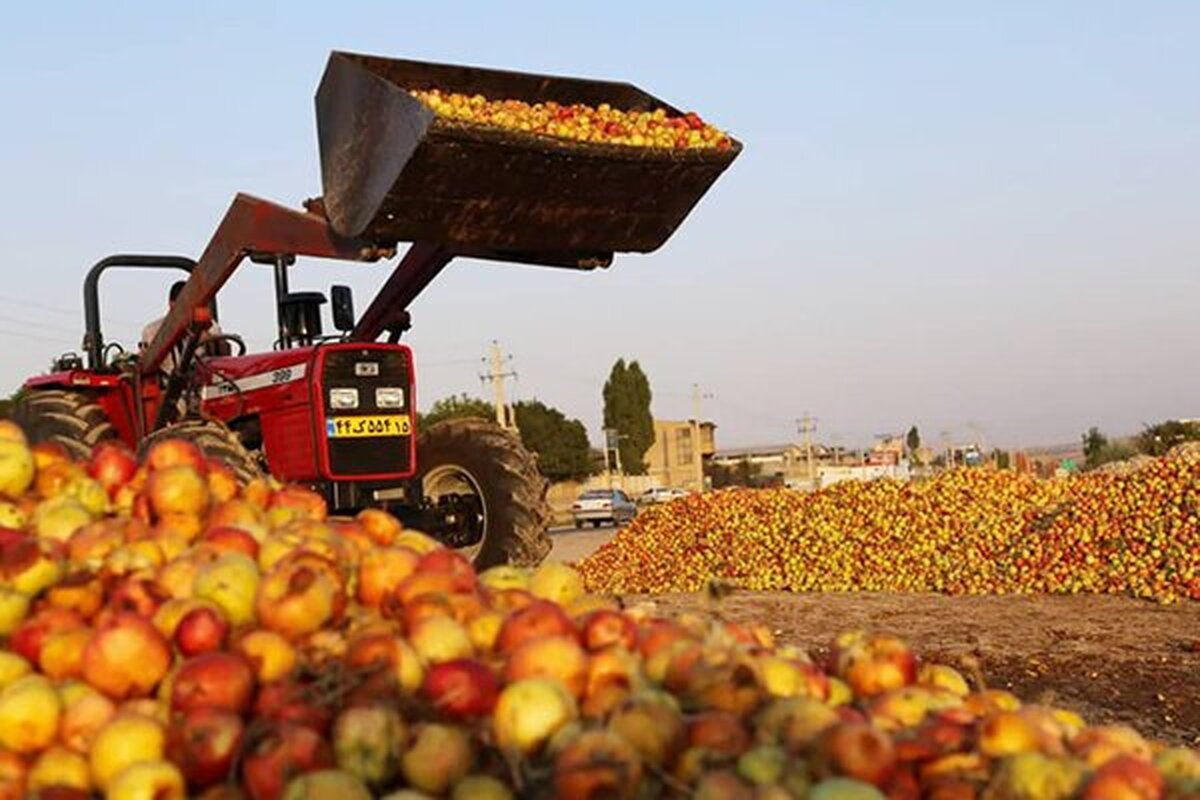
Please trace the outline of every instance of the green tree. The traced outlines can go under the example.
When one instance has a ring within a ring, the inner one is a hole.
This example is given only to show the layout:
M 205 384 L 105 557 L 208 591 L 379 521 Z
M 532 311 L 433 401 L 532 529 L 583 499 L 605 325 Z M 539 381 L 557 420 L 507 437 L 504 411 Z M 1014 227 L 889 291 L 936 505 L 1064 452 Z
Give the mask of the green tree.
M 917 426 L 913 425 L 906 434 L 906 445 L 909 452 L 914 454 L 921 446 L 921 438 Z
M 645 453 L 653 443 L 655 437 L 651 407 L 652 394 L 648 380 L 637 361 L 627 363 L 622 359 L 617 359 L 603 388 L 604 414 L 604 426 L 616 430 L 620 435 L 618 446 L 623 470 L 628 474 L 646 474 Z
M 23 393 L 23 388 L 19 388 L 6 398 L 0 398 L 0 418 L 5 419 L 10 417 L 15 403 Z
M 1137 450 L 1125 442 L 1117 441 L 1110 441 L 1097 427 L 1093 426 L 1082 437 L 1083 450 L 1085 458 L 1083 469 L 1090 470 L 1112 462 L 1124 460 L 1136 455 Z
M 1153 425 L 1147 425 L 1137 438 L 1136 443 L 1137 448 L 1140 452 L 1150 456 L 1162 456 L 1174 447 L 1185 442 L 1200 440 L 1200 424 L 1183 422 L 1176 420 L 1169 420 Z
M 428 427 L 440 422 L 450 419 L 472 417 L 491 420 L 495 418 L 495 406 L 481 399 L 471 397 L 464 393 L 459 395 L 442 398 L 434 402 L 428 411 L 418 416 L 418 425 Z
M 593 473 L 595 469 L 585 427 L 579 420 L 567 418 L 561 411 L 535 400 L 515 403 L 514 410 L 515 419 L 524 446 L 538 455 L 539 470 L 548 479 L 554 481 L 574 479 L 581 479 Z
M 757 487 L 769 482 L 762 479 L 762 465 L 753 462 L 747 457 L 730 466 L 714 463 L 707 465 L 706 470 L 714 489 L 734 487 Z
M 1085 457 L 1085 462 L 1088 467 L 1097 466 L 1096 462 L 1109 443 L 1107 437 L 1099 430 L 1097 426 L 1092 426 L 1088 430 L 1082 437 L 1083 453 Z

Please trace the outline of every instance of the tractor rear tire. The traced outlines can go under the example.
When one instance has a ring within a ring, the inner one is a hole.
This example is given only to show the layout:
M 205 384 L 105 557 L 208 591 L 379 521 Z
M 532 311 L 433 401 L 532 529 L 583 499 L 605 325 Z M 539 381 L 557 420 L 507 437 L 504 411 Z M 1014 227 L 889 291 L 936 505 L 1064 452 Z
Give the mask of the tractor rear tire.
M 169 439 L 179 439 L 191 442 L 197 446 L 205 457 L 223 462 L 232 470 L 240 481 L 245 482 L 264 476 L 259 461 L 242 443 L 235 432 L 219 421 L 199 419 L 186 419 L 155 431 L 143 439 L 138 454 L 143 457 L 155 443 Z
M 51 389 L 40 389 L 22 392 L 14 404 L 10 418 L 23 428 L 31 444 L 50 442 L 62 445 L 75 459 L 89 459 L 94 447 L 103 442 L 117 439 L 118 433 L 93 395 L 85 392 Z
M 551 543 L 547 533 L 550 509 L 546 501 L 548 483 L 538 470 L 535 456 L 527 450 L 516 435 L 489 421 L 473 418 L 460 418 L 437 423 L 420 433 L 417 449 L 421 486 L 428 489 L 427 479 L 440 471 L 453 470 L 466 474 L 477 489 L 484 511 L 484 529 L 482 538 L 473 555 L 475 565 L 481 569 L 505 563 L 529 567 L 540 563 L 550 551 Z

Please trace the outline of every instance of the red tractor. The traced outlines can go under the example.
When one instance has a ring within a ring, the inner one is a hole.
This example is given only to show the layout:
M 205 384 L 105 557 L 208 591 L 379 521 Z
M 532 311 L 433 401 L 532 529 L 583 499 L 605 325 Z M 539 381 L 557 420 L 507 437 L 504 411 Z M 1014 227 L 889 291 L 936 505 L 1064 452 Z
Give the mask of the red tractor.
M 548 552 L 546 482 L 516 436 L 489 422 L 462 418 L 417 431 L 413 352 L 399 341 L 410 325 L 409 305 L 455 256 L 574 269 L 607 267 L 616 251 L 649 252 L 662 245 L 736 155 L 741 145 L 719 150 L 662 151 L 564 140 L 439 119 L 408 90 L 429 88 L 538 102 L 610 104 L 631 110 L 673 108 L 630 85 L 332 53 L 315 98 L 324 195 L 297 211 L 243 194 L 237 195 L 201 256 L 113 255 L 95 264 L 84 279 L 85 352 L 57 358 L 51 373 L 27 380 L 12 414 L 35 442 L 56 441 L 80 457 L 105 441 L 118 440 L 141 450 L 160 438 L 185 437 L 247 478 L 264 472 L 320 490 L 336 513 L 381 505 L 454 547 L 464 548 L 479 565 L 537 562 Z M 188 277 L 154 338 L 139 350 L 105 340 L 101 328 L 99 281 L 109 269 L 179 269 Z M 274 269 L 278 338 L 268 352 L 250 353 L 239 336 L 212 332 L 218 290 L 245 260 Z M 332 334 L 322 328 L 322 293 L 289 291 L 289 272 L 298 256 L 374 263 L 393 256 L 400 241 L 412 243 L 366 310 L 356 318 L 348 286 L 332 287 Z

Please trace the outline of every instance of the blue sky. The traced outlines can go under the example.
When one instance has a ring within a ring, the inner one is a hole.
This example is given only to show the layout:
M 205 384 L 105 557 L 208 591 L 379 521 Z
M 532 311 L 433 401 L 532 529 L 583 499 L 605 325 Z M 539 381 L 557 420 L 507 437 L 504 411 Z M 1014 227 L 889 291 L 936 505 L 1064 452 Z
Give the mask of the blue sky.
M 513 355 L 519 397 L 537 396 L 584 420 L 597 438 L 602 380 L 616 356 L 639 358 L 652 380 L 657 416 L 686 416 L 692 383 L 703 385 L 721 446 L 787 440 L 805 410 L 819 417 L 818 437 L 848 445 L 917 422 L 928 441 L 982 431 L 989 444 L 1067 442 L 1092 423 L 1117 433 L 1171 415 L 1200 417 L 1200 47 L 1200 5 L 1193 3 L 850 3 L 393 3 L 58 3 L 8 7 L 0 39 L 1 254 L 7 279 L 0 289 L 0 390 L 45 367 L 51 355 L 79 343 L 80 280 L 90 262 L 115 251 L 172 251 L 196 256 L 237 190 L 293 204 L 320 192 L 311 97 L 331 48 L 632 81 L 678 106 L 696 109 L 746 142 L 746 151 L 667 246 L 653 255 L 620 258 L 608 273 L 579 275 L 519 266 L 456 262 L 413 307 L 421 397 L 480 390 L 478 360 L 494 337 Z M 268 273 L 246 266 L 222 294 L 224 324 L 261 347 L 270 340 L 273 316 Z M 125 341 L 161 305 L 167 279 L 129 274 L 103 286 L 110 333 Z M 376 265 L 314 264 L 293 280 L 302 289 L 350 281 L 362 307 L 386 273 Z

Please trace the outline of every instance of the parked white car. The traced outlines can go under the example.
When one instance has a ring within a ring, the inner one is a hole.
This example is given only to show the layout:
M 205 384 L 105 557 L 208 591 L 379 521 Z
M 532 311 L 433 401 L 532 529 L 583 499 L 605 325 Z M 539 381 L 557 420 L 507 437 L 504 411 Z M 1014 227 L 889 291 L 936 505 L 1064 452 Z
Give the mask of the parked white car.
M 645 491 L 639 498 L 639 503 L 649 505 L 666 503 L 679 498 L 686 497 L 689 493 L 683 489 L 671 487 L 653 487 Z
M 631 521 L 637 515 L 637 507 L 621 490 L 601 490 L 589 490 L 580 495 L 571 507 L 575 528 L 581 528 L 589 521 L 595 528 L 604 523 L 612 523 L 617 525 Z

